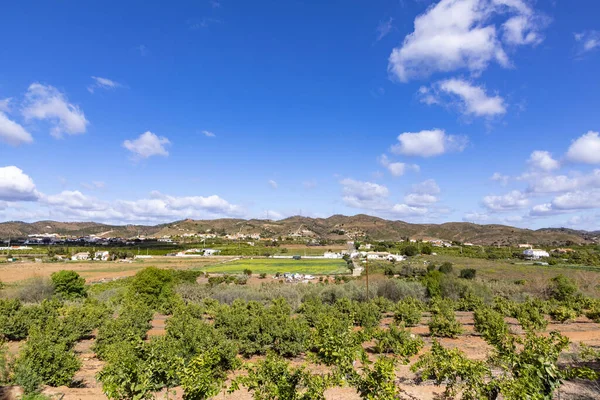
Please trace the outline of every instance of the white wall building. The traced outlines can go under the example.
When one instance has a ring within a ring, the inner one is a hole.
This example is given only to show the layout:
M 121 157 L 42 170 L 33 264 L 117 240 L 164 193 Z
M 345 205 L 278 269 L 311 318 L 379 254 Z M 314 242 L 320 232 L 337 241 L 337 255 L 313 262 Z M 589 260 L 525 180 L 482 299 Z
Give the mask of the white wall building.
M 108 251 L 96 251 L 94 255 L 94 260 L 107 261 L 108 261 L 110 255 Z
M 523 255 L 527 258 L 532 259 L 539 259 L 545 257 L 549 257 L 549 253 L 543 250 L 539 249 L 528 249 L 523 251 Z
M 71 259 L 73 261 L 84 261 L 89 259 L 89 253 L 87 252 L 81 252 L 72 256 Z

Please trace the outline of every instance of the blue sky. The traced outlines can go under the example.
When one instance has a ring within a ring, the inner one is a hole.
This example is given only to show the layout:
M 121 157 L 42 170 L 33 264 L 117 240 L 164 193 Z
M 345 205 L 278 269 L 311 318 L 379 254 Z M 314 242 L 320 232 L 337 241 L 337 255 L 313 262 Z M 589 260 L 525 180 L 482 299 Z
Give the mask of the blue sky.
M 597 17 L 600 7 L 597 1 L 460 0 L 300 1 L 182 1 L 171 4 L 160 2 L 63 1 L 44 4 L 27 0 L 5 4 L 0 19 L 0 61 L 0 220 L 89 220 L 118 223 L 155 223 L 185 218 L 314 216 L 364 213 L 413 222 L 461 221 L 508 224 L 524 227 L 565 226 L 586 229 L 600 228 L 600 26 Z

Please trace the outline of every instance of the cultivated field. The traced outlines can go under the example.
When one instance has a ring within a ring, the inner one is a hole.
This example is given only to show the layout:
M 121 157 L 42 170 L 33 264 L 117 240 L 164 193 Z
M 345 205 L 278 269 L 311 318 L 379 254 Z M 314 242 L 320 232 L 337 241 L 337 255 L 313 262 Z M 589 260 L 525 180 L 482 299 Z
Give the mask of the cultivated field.
M 348 273 L 347 265 L 345 261 L 340 259 L 302 259 L 298 260 L 288 259 L 282 259 L 263 258 L 259 259 L 241 259 L 215 265 L 209 265 L 199 268 L 202 272 L 211 273 L 242 274 L 246 269 L 251 270 L 253 274 L 259 274 L 264 273 L 272 275 L 278 273 L 296 273 L 318 275 L 328 275 Z

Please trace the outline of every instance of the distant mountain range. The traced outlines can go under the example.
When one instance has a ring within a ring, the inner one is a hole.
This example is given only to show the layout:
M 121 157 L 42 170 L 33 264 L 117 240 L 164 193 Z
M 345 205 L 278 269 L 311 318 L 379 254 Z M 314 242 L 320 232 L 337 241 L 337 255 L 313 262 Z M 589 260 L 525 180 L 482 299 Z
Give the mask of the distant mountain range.
M 110 225 L 91 222 L 68 222 L 42 221 L 30 223 L 12 221 L 0 223 L 0 238 L 24 238 L 31 234 L 54 233 L 61 235 L 84 236 L 92 234 L 107 237 L 134 237 L 140 235 L 148 237 L 157 237 L 210 232 L 228 235 L 258 233 L 264 238 L 273 238 L 289 236 L 341 240 L 346 239 L 371 240 L 436 239 L 486 245 L 512 245 L 523 243 L 546 245 L 561 245 L 573 243 L 600 243 L 600 231 L 593 232 L 581 231 L 564 228 L 548 228 L 533 230 L 500 225 L 481 225 L 463 222 L 436 224 L 413 224 L 400 221 L 392 221 L 361 214 L 353 216 L 334 215 L 328 218 L 312 218 L 296 216 L 277 221 L 256 219 L 245 220 L 241 219 L 191 220 L 190 219 L 152 226 L 138 225 Z

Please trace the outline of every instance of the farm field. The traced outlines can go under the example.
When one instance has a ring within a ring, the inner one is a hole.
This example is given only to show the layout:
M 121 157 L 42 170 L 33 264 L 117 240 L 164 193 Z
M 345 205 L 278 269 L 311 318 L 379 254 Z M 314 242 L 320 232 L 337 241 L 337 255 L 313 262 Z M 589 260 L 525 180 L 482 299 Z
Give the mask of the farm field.
M 154 266 L 160 268 L 185 269 L 200 268 L 209 265 L 222 263 L 230 260 L 235 257 L 206 257 L 190 258 L 168 257 L 154 257 L 150 259 L 139 259 L 130 263 L 90 261 L 75 262 L 69 261 L 44 263 L 28 262 L 0 263 L 0 282 L 12 283 L 38 277 L 48 278 L 53 273 L 62 270 L 72 270 L 77 272 L 89 282 L 98 280 L 118 278 L 134 275 L 137 271 L 149 266 Z
M 328 275 L 349 273 L 346 262 L 340 259 L 302 259 L 298 260 L 288 259 L 282 259 L 262 258 L 260 259 L 241 259 L 215 265 L 211 265 L 195 268 L 207 273 L 215 273 L 240 274 L 247 269 L 251 270 L 253 274 L 259 274 L 264 273 L 268 274 L 285 273 L 297 273 L 317 275 Z

